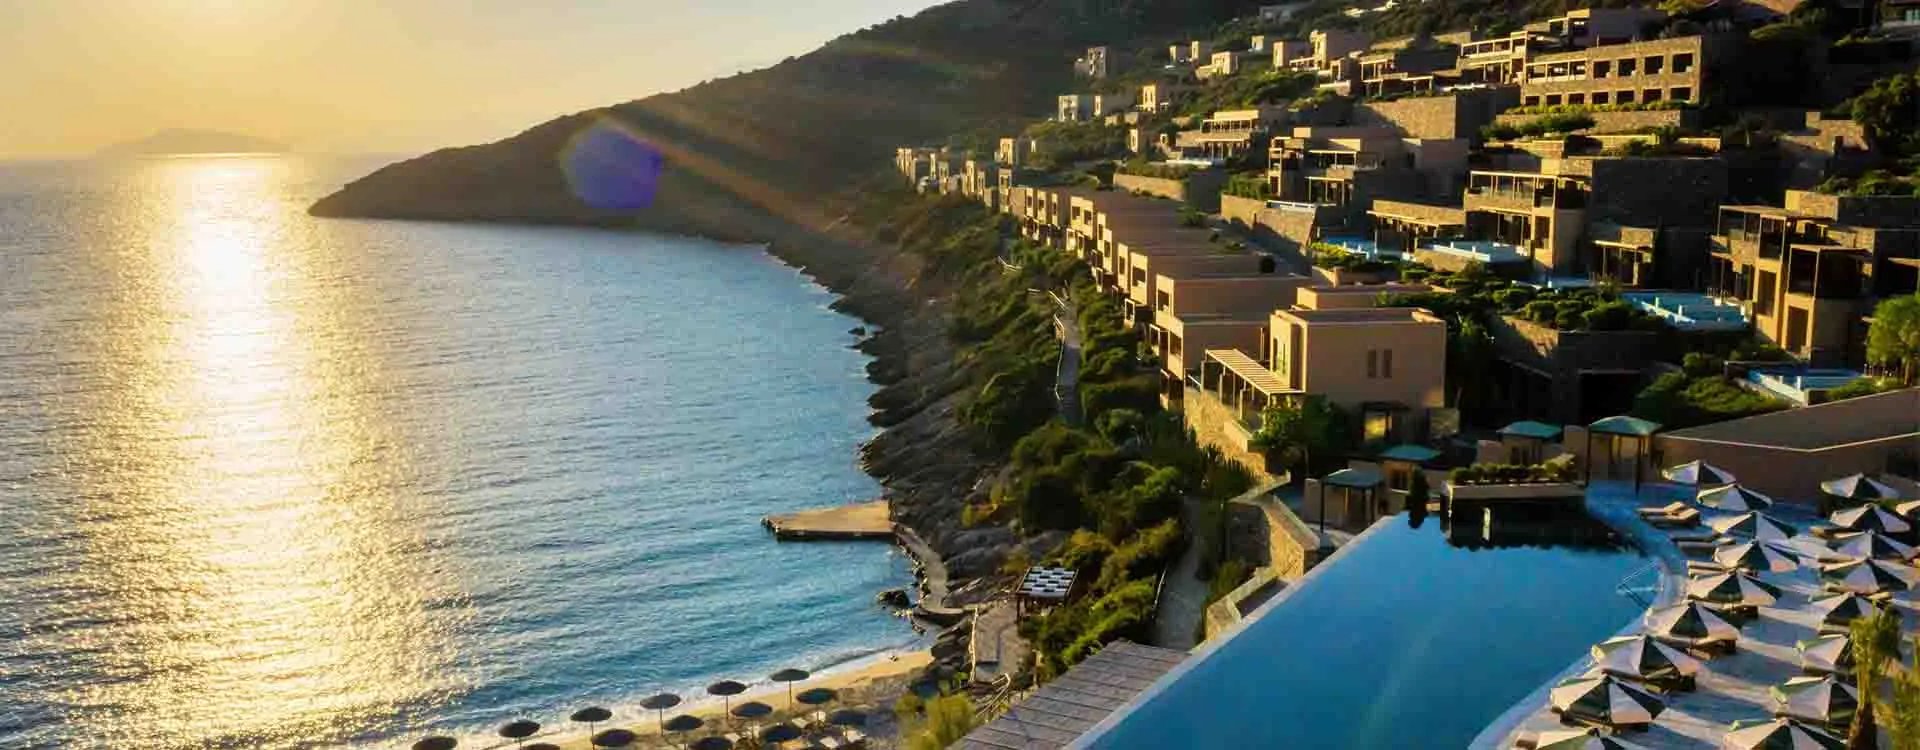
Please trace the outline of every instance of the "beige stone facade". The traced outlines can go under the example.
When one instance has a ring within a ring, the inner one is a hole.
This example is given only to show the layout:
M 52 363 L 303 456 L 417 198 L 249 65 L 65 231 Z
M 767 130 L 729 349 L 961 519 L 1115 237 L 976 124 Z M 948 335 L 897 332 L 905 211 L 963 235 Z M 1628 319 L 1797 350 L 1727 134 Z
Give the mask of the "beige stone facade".
M 1362 415 L 1365 433 L 1369 438 L 1406 439 L 1425 431 L 1426 410 L 1445 406 L 1446 327 L 1444 321 L 1423 310 L 1411 308 L 1360 308 L 1320 310 L 1275 310 L 1270 319 L 1267 369 L 1291 390 L 1325 396 L 1332 403 Z
M 1522 88 L 1522 105 L 1591 105 L 1634 104 L 1664 101 L 1699 102 L 1714 83 L 1710 72 L 1726 64 L 1732 48 L 1726 41 L 1710 36 L 1694 36 L 1601 46 L 1533 56 L 1527 61 Z

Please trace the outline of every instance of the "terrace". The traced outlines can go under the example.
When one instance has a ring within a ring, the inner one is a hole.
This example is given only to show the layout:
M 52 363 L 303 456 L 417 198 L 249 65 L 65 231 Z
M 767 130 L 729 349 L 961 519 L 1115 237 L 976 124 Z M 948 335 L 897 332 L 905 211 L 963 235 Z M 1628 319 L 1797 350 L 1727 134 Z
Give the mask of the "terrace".
M 1483 240 L 1439 239 L 1429 241 L 1421 249 L 1463 260 L 1490 265 L 1528 262 L 1530 254 L 1521 246 L 1495 241 Z
M 1751 325 L 1747 313 L 1739 306 L 1698 292 L 1666 291 L 1636 291 L 1622 293 L 1622 298 L 1647 313 L 1660 319 L 1675 329 L 1683 331 L 1723 331 L 1744 330 Z

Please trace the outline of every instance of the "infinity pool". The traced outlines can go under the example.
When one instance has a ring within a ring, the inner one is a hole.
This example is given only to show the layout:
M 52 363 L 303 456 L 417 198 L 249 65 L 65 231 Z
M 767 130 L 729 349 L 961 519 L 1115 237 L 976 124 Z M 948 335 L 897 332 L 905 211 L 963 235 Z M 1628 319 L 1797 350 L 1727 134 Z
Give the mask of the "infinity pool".
M 1209 645 L 1095 730 L 1083 744 L 1092 748 L 1211 747 L 1358 748 L 1465 748 L 1485 726 L 1645 609 L 1645 603 L 1617 591 L 1623 581 L 1643 578 L 1646 561 L 1604 526 L 1576 509 L 1526 520 L 1472 511 L 1444 529 L 1437 516 L 1412 529 L 1405 516 L 1384 520 L 1257 612 L 1241 630 Z

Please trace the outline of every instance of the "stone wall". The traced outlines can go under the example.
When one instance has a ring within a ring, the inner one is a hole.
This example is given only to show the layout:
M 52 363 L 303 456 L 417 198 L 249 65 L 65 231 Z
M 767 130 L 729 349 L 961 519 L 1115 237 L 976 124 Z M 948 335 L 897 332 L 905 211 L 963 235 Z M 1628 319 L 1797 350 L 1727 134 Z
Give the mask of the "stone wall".
M 1652 358 L 1658 343 L 1658 334 L 1650 331 L 1561 331 L 1513 316 L 1497 316 L 1490 321 L 1489 328 L 1498 358 L 1527 370 L 1544 374 L 1549 378 L 1553 412 L 1548 418 L 1562 423 L 1579 421 L 1582 409 L 1582 371 L 1627 372 L 1643 370 Z
M 1229 502 L 1229 554 L 1272 570 L 1274 577 L 1284 581 L 1294 581 L 1305 575 L 1320 559 L 1322 545 L 1319 535 L 1290 509 L 1271 494 L 1283 484 L 1283 480 L 1270 480 Z
M 1247 442 L 1251 435 L 1233 414 L 1230 408 L 1206 391 L 1191 387 L 1186 389 L 1181 401 L 1181 412 L 1184 421 L 1202 445 L 1217 448 L 1224 457 L 1245 468 L 1254 475 L 1256 483 L 1275 481 L 1278 477 L 1269 472 L 1265 455 L 1250 448 Z
M 1267 208 L 1266 201 L 1230 195 L 1221 195 L 1219 212 L 1229 223 L 1244 230 L 1254 227 L 1257 223 L 1257 215 Z
M 1590 220 L 1649 226 L 1714 226 L 1718 207 L 1727 194 L 1728 176 L 1726 163 L 1716 158 L 1678 157 L 1572 157 L 1562 161 L 1562 174 L 1590 176 L 1592 189 L 1587 211 Z
M 1232 628 L 1285 587 L 1285 583 L 1280 580 L 1271 568 L 1261 567 L 1256 569 L 1247 581 L 1206 608 L 1204 615 L 1204 625 L 1203 640 L 1210 640 Z
M 1403 137 L 1440 139 L 1461 138 L 1475 139 L 1482 127 L 1493 121 L 1498 112 L 1519 104 L 1518 89 L 1505 87 L 1487 90 L 1458 92 L 1450 95 L 1406 98 L 1392 101 L 1362 102 L 1355 107 L 1353 118 L 1356 124 L 1394 127 Z
M 1662 127 L 1694 128 L 1698 126 L 1699 117 L 1698 110 L 1682 109 L 1676 110 L 1620 111 L 1592 111 L 1588 113 L 1595 122 L 1594 126 L 1582 132 L 1598 134 L 1617 133 L 1631 133 L 1645 128 Z M 1518 126 L 1542 116 L 1537 114 L 1500 114 L 1493 121 L 1498 124 Z

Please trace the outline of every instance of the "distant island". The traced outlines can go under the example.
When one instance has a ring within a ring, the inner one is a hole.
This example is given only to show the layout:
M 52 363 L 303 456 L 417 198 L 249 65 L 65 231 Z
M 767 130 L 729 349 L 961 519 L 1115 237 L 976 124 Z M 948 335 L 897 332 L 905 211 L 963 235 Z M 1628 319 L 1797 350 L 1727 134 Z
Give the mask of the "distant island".
M 108 146 L 95 153 L 97 158 L 132 158 L 156 156 L 226 153 L 281 153 L 287 150 L 285 144 L 254 136 L 209 130 L 189 129 L 166 129 L 139 139 Z

